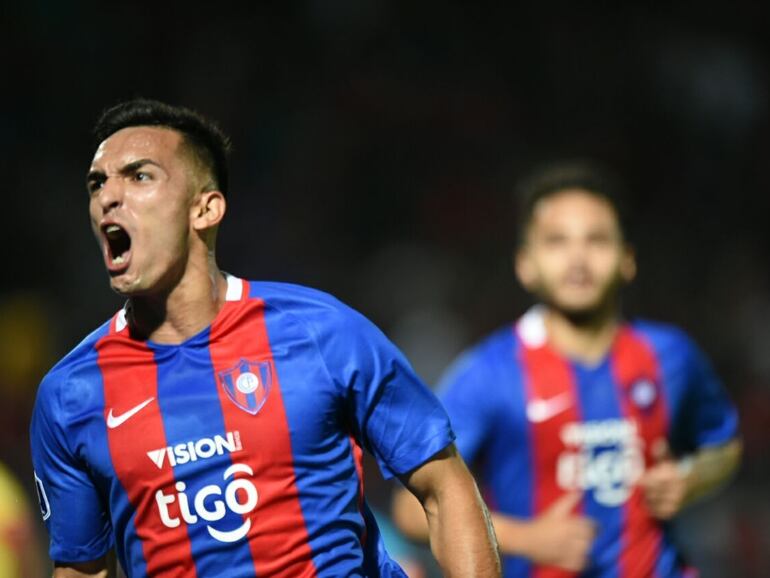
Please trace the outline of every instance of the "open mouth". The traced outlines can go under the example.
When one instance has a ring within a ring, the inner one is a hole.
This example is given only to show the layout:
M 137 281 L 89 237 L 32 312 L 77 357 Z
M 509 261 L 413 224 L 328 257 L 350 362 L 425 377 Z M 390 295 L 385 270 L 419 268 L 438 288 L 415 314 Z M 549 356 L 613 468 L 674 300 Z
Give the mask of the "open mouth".
M 106 240 L 106 263 L 108 268 L 111 272 L 125 269 L 128 265 L 131 247 L 131 237 L 122 227 L 116 224 L 110 224 L 103 226 L 102 230 Z

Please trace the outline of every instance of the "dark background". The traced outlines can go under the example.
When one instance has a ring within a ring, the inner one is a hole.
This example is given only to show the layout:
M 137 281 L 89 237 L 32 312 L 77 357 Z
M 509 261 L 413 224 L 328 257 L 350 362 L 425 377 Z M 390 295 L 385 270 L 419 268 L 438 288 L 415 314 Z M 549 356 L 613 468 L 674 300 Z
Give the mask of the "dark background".
M 31 489 L 26 431 L 37 382 L 50 365 L 121 305 L 111 292 L 88 224 L 84 178 L 93 150 L 89 130 L 101 110 L 125 97 L 148 96 L 190 106 L 219 120 L 234 142 L 229 212 L 219 245 L 220 266 L 242 277 L 300 282 L 332 292 L 372 318 L 401 346 L 430 384 L 459 349 L 522 312 L 528 303 L 509 270 L 515 215 L 509 203 L 514 182 L 535 163 L 562 157 L 592 157 L 611 164 L 626 178 L 632 191 L 633 238 L 640 258 L 640 277 L 627 295 L 628 312 L 684 325 L 711 357 L 741 411 L 747 455 L 738 480 L 716 500 L 696 507 L 685 516 L 679 531 L 688 553 L 701 565 L 704 577 L 770 575 L 770 506 L 766 455 L 770 449 L 770 320 L 768 207 L 770 139 L 767 18 L 762 3 L 674 3 L 670 6 L 549 1 L 521 3 L 401 2 L 343 0 L 261 3 L 167 3 L 34 0 L 0 7 L 0 162 L 2 193 L 0 316 L 0 456 Z M 372 502 L 385 505 L 384 487 L 372 476 Z

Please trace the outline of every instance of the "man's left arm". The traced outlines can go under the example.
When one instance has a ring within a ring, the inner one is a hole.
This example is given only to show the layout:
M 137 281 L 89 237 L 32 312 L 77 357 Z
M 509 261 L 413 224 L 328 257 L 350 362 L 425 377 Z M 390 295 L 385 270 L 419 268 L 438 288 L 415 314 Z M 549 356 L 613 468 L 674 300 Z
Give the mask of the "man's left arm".
M 685 334 L 681 342 L 681 363 L 678 367 L 682 381 L 673 381 L 685 388 L 680 391 L 682 410 L 674 418 L 670 439 L 659 441 L 657 447 L 651 447 L 654 462 L 644 474 L 640 483 L 651 512 L 658 519 L 667 520 L 676 515 L 682 508 L 717 489 L 735 473 L 741 460 L 742 446 L 738 429 L 738 413 L 706 354 Z
M 446 577 L 492 578 L 501 576 L 501 567 L 497 545 L 489 514 L 480 495 L 473 477 L 455 448 L 453 443 L 425 463 L 409 473 L 399 477 L 405 486 L 416 496 L 422 505 L 427 518 L 431 548 Z
M 742 452 L 742 442 L 735 438 L 724 444 L 703 447 L 694 454 L 681 459 L 674 459 L 665 443 L 661 442 L 661 446 L 656 449 L 657 463 L 647 470 L 641 479 L 640 484 L 644 492 L 647 504 L 653 516 L 662 520 L 671 519 L 683 508 L 697 499 L 714 491 L 728 480 L 738 468 Z

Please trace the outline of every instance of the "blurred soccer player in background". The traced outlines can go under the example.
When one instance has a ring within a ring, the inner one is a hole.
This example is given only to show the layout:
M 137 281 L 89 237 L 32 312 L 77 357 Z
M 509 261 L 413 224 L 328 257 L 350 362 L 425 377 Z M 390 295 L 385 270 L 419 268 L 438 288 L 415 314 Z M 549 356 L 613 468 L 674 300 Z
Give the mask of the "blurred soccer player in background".
M 91 223 L 104 257 L 112 289 L 128 299 L 124 307 L 49 371 L 39 389 L 31 428 L 33 461 L 56 577 L 108 575 L 107 555 L 113 545 L 127 576 L 274 577 L 406 576 L 384 550 L 376 524 L 364 501 L 360 459 L 364 448 L 373 453 L 386 477 L 397 475 L 421 500 L 428 516 L 433 549 L 447 576 L 499 576 L 499 563 L 489 520 L 473 479 L 455 449 L 447 414 L 394 346 L 366 319 L 325 293 L 289 284 L 247 281 L 220 272 L 214 256 L 217 231 L 226 209 L 228 141 L 216 126 L 190 110 L 139 99 L 108 109 L 95 128 L 97 147 L 87 177 Z
M 619 291 L 637 274 L 634 254 L 624 235 L 619 189 L 614 177 L 586 163 L 554 165 L 530 177 L 521 188 L 526 201 L 514 269 L 523 287 L 540 301 L 517 321 L 492 334 L 464 354 L 451 367 L 440 386 L 440 396 L 453 422 L 461 455 L 476 465 L 492 515 L 504 561 L 504 576 L 550 578 L 576 576 L 616 578 L 644 577 L 671 578 L 693 576 L 672 542 L 666 522 L 690 502 L 714 489 L 737 469 L 740 453 L 736 412 L 705 356 L 684 332 L 672 326 L 645 321 L 629 321 L 622 318 Z M 402 491 L 395 496 L 394 519 L 409 536 L 425 537 L 425 521 L 412 498 Z
M 37 533 L 31 515 L 31 510 L 21 486 L 4 465 L 0 462 L 0 578 L 23 578 L 40 576 L 42 568 L 39 558 Z

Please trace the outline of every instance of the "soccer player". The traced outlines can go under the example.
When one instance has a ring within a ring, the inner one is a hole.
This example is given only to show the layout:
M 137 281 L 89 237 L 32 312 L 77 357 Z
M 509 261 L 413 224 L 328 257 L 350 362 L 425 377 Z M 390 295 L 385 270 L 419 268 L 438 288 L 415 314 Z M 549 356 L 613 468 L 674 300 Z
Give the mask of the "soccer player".
M 385 552 L 375 522 L 364 500 L 361 459 L 364 448 L 374 454 L 385 476 L 398 476 L 421 499 L 429 518 L 432 547 L 448 576 L 498 576 L 499 566 L 493 533 L 472 477 L 454 448 L 452 431 L 443 408 L 413 372 L 401 353 L 368 320 L 325 293 L 290 284 L 248 281 L 220 272 L 214 259 L 217 230 L 226 211 L 228 139 L 215 125 L 191 110 L 138 99 L 110 108 L 95 126 L 97 148 L 87 175 L 91 225 L 104 257 L 112 289 L 127 298 L 126 305 L 50 370 L 39 388 L 31 428 L 33 463 L 57 578 L 108 575 L 107 554 L 113 546 L 128 577 L 275 577 L 406 576 Z
M 22 488 L 16 479 L 3 463 L 0 463 L 0 576 L 4 578 L 23 578 L 39 576 L 41 572 L 41 565 L 39 557 L 37 532 L 33 523 L 32 512 Z
M 506 577 L 557 578 L 575 576 L 617 578 L 645 577 L 668 578 L 691 576 L 672 542 L 666 522 L 693 500 L 712 490 L 736 469 L 740 453 L 735 410 L 704 355 L 682 330 L 659 323 L 626 320 L 621 316 L 619 289 L 635 277 L 635 257 L 624 235 L 615 180 L 586 163 L 553 166 L 531 177 L 523 188 L 527 199 L 514 266 L 519 280 L 540 302 L 514 323 L 499 330 L 462 355 L 449 370 L 441 386 L 441 397 L 457 434 L 457 446 L 466 461 L 476 464 L 498 537 Z M 421 538 L 426 524 L 409 496 L 400 491 L 394 501 L 394 519 L 409 536 Z

